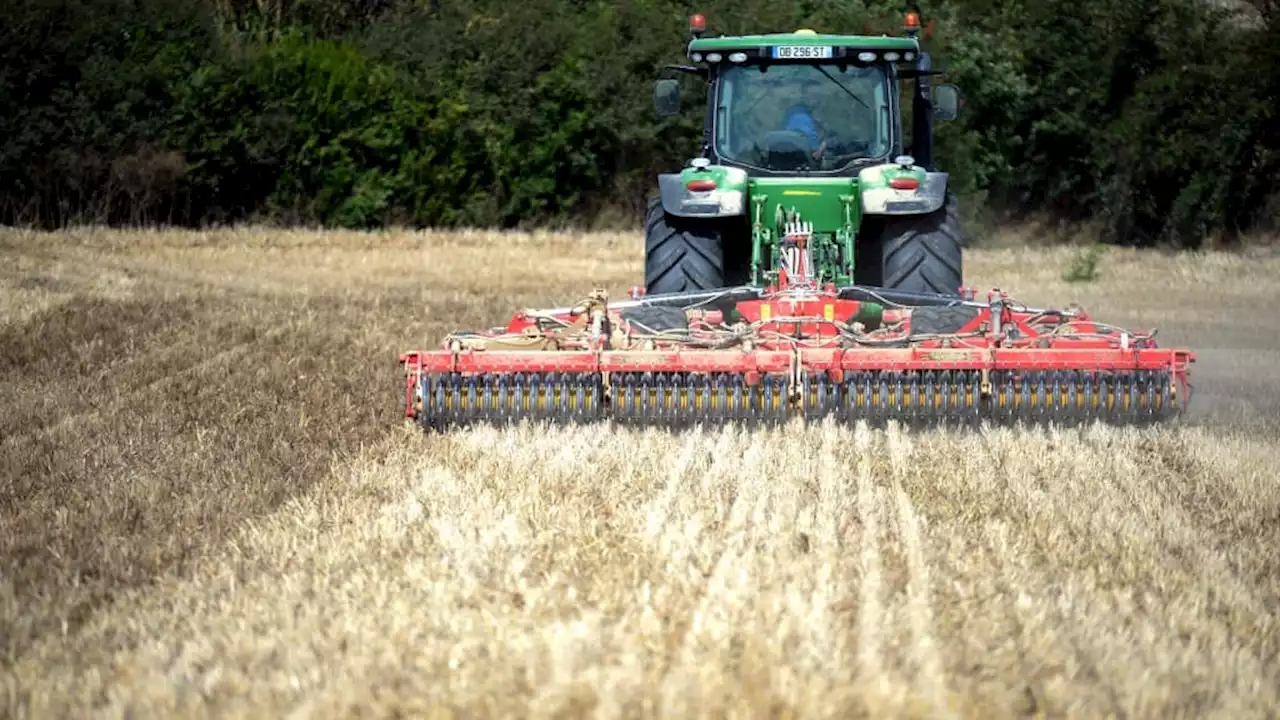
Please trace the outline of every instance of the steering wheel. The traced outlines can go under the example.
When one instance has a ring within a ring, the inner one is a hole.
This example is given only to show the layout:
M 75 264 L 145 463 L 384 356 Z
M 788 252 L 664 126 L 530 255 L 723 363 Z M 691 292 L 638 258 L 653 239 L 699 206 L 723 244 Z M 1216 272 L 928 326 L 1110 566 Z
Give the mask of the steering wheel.
M 867 156 L 871 151 L 870 143 L 865 141 L 851 140 L 843 142 L 829 143 L 824 153 L 821 157 L 831 167 L 839 167 L 854 159 Z
M 779 170 L 789 170 L 812 169 L 815 161 L 813 154 L 809 149 L 809 139 L 805 134 L 795 131 L 783 130 L 770 132 L 764 138 L 764 153 L 767 165 Z

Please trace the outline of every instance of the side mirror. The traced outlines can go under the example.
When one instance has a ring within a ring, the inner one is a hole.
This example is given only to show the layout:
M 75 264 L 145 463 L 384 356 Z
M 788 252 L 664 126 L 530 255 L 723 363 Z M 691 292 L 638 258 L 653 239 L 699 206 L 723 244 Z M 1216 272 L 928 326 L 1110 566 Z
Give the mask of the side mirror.
M 954 120 L 958 117 L 961 101 L 959 88 L 953 84 L 940 84 L 934 88 L 933 97 L 934 118 L 945 121 Z
M 659 117 L 670 117 L 679 113 L 680 107 L 680 88 L 678 79 L 661 79 L 656 81 L 654 92 L 654 106 Z

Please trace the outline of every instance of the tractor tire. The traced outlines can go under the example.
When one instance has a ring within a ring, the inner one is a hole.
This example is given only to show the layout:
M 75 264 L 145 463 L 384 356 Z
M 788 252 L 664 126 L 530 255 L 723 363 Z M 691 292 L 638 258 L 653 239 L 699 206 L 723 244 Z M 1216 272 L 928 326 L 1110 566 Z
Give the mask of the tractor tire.
M 649 200 L 645 224 L 645 290 L 651 294 L 701 291 L 725 287 L 725 257 L 721 223 L 716 219 L 682 218 L 666 213 L 659 198 Z
M 631 323 L 640 325 L 645 332 L 661 333 L 672 331 L 687 331 L 689 327 L 689 321 L 685 309 L 668 306 L 642 307 L 624 309 L 620 316 L 625 320 Z
M 963 233 L 954 196 L 948 193 L 944 207 L 928 215 L 892 216 L 885 219 L 881 237 L 882 285 L 887 288 L 912 292 L 941 294 L 958 296 L 963 281 L 962 264 Z

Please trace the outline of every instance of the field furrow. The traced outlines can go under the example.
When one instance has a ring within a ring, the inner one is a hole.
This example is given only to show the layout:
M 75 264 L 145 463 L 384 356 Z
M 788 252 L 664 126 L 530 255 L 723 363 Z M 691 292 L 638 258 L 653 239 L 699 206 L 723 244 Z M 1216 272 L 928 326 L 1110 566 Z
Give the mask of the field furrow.
M 883 695 L 884 687 L 876 681 L 884 670 L 883 646 L 885 590 L 881 554 L 882 533 L 881 528 L 882 505 L 881 495 L 873 475 L 874 459 L 873 454 L 878 448 L 872 433 L 864 426 L 855 430 L 853 439 L 857 455 L 856 465 L 857 479 L 857 505 L 861 539 L 859 547 L 860 576 L 858 612 L 858 626 L 859 684 L 872 696 Z
M 908 494 L 902 487 L 916 460 L 912 440 L 895 427 L 889 430 L 887 448 L 892 470 L 893 481 L 892 490 L 896 524 L 908 568 L 907 595 L 907 613 L 912 634 L 911 659 L 921 691 L 931 702 L 930 714 L 936 717 L 947 716 L 948 702 L 947 684 L 937 646 L 934 618 L 930 553 L 921 526 L 921 521 Z

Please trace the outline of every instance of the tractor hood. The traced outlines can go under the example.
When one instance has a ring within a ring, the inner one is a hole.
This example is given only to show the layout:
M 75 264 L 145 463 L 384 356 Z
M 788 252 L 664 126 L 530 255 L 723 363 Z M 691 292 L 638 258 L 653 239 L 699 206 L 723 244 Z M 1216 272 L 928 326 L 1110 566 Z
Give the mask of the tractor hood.
M 826 178 L 779 178 L 762 177 L 750 179 L 750 186 L 753 220 L 757 219 L 772 226 L 780 213 L 785 215 L 793 211 L 806 222 L 811 224 L 815 232 L 825 233 L 834 232 L 845 227 L 856 227 L 859 216 L 857 202 L 857 180 L 848 177 Z M 757 205 L 761 205 L 757 216 Z

